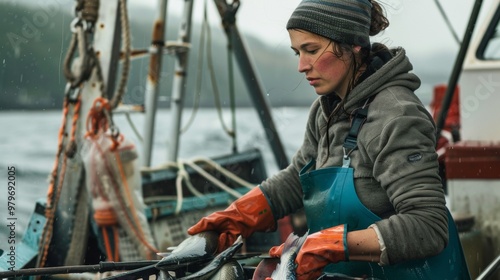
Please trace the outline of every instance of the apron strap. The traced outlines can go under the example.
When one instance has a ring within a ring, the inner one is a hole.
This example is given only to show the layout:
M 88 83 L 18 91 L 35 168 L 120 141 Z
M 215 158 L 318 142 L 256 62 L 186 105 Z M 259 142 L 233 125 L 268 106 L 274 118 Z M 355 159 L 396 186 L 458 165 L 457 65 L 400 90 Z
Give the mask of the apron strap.
M 367 118 L 368 108 L 369 102 L 375 97 L 373 96 L 366 100 L 363 106 L 356 111 L 354 116 L 351 122 L 351 127 L 347 136 L 345 139 L 343 146 L 344 154 L 343 163 L 343 167 L 349 167 L 350 161 L 350 155 L 353 151 L 357 149 L 357 138 L 361 129 Z

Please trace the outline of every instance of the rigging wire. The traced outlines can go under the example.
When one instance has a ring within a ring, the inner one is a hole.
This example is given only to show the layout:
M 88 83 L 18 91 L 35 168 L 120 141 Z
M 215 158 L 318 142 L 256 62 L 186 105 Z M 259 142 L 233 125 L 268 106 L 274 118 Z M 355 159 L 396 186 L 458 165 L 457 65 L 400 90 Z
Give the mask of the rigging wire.
M 461 41 L 458 36 L 453 27 L 442 6 L 439 1 L 440 0 L 434 0 L 434 1 L 438 8 L 443 18 L 455 40 L 460 46 L 461 42 Z
M 211 38 L 211 34 L 210 29 L 207 29 L 208 44 L 207 45 L 207 62 L 209 70 L 212 87 L 214 96 L 214 100 L 218 115 L 221 125 L 223 129 L 230 137 L 234 137 L 234 131 L 233 131 L 229 128 L 227 126 L 224 121 L 222 114 L 221 104 L 219 94 L 220 96 L 219 91 L 217 85 L 217 81 L 215 75 L 215 71 L 213 62 L 212 57 Z
M 180 131 L 181 134 L 187 131 L 194 121 L 194 120 L 199 108 L 199 103 L 201 94 L 202 74 L 204 55 L 205 33 L 205 29 L 209 28 L 207 20 L 206 11 L 206 0 L 205 1 L 205 5 L 204 16 L 201 27 L 199 48 L 198 55 L 198 72 L 197 76 L 195 94 L 195 98 L 193 102 L 193 108 L 189 119 L 184 127 Z
M 225 123 L 222 114 L 221 104 L 219 95 L 219 90 L 217 86 L 217 81 L 215 75 L 215 71 L 212 58 L 211 51 L 211 32 L 210 28 L 208 24 L 207 7 L 207 1 L 205 0 L 204 15 L 203 23 L 202 28 L 202 35 L 203 35 L 200 39 L 202 46 L 205 42 L 204 38 L 204 33 L 206 32 L 207 40 L 206 44 L 207 62 L 209 70 L 211 83 L 214 96 L 214 100 L 219 120 L 224 131 L 232 138 L 236 137 L 235 136 L 234 130 L 230 129 Z M 184 127 L 181 131 L 183 134 L 187 129 L 192 123 L 194 116 L 195 111 L 193 111 L 187 126 Z M 198 96 L 201 91 L 201 82 L 199 79 L 197 82 L 197 88 Z M 199 105 L 195 102 L 196 106 L 194 110 L 197 110 Z M 200 56 L 203 51 L 200 44 Z M 199 65 L 202 58 L 199 57 Z M 203 42 L 201 39 L 203 37 Z
M 125 114 L 127 122 L 129 123 L 129 125 L 132 129 L 134 133 L 140 142 L 142 143 L 144 142 L 143 139 L 142 135 L 140 134 L 136 126 L 133 122 L 131 118 L 129 113 L 127 111 Z

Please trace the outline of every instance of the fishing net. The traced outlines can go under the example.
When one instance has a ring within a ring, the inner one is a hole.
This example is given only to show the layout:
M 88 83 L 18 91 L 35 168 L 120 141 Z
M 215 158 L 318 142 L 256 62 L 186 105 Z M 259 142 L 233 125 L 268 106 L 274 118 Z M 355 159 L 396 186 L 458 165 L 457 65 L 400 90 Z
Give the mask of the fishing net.
M 99 106 L 99 103 L 95 103 L 87 122 L 88 130 L 82 151 L 82 155 L 86 172 L 86 183 L 91 199 L 94 214 L 93 218 L 100 230 L 98 235 L 109 260 L 130 261 L 144 259 L 152 259 L 156 250 L 147 219 L 144 213 L 145 205 L 142 199 L 141 180 L 140 171 L 138 167 L 138 155 L 135 145 L 121 134 L 117 133 L 108 127 L 109 118 L 105 113 L 106 104 L 101 100 L 103 106 Z

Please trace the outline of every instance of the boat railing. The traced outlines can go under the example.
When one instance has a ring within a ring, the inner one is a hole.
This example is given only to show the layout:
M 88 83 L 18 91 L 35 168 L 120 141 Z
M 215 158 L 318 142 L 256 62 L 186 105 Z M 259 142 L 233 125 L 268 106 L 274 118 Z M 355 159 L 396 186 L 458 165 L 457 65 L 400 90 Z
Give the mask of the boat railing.
M 493 279 L 492 277 L 494 276 L 497 271 L 499 271 L 500 265 L 500 254 L 494 261 L 489 264 L 486 268 L 476 279 L 477 280 L 484 280 Z

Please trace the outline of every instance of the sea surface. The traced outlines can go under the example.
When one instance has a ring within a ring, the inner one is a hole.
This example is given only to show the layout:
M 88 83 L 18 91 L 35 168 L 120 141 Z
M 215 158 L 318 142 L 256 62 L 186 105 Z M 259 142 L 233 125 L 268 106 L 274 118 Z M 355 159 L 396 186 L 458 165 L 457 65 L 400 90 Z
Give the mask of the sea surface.
M 53 167 L 57 148 L 58 134 L 62 121 L 62 111 L 0 111 L 0 248 L 5 248 L 8 241 L 10 217 L 15 217 L 16 241 L 20 242 L 34 208 L 36 200 L 46 198 L 49 175 Z M 223 130 L 217 110 L 204 108 L 197 110 L 191 126 L 181 135 L 180 141 L 179 159 L 188 159 L 200 156 L 211 157 L 232 153 L 233 141 Z M 237 125 L 236 130 L 236 146 L 239 152 L 257 147 L 262 151 L 268 175 L 272 175 L 279 170 L 275 161 L 260 120 L 254 108 L 237 108 L 235 116 Z M 309 107 L 282 107 L 272 109 L 274 121 L 289 160 L 301 144 Z M 171 124 L 170 110 L 165 109 L 157 111 L 155 131 L 152 159 L 152 166 L 159 165 L 167 161 L 168 142 Z M 142 153 L 142 143 L 124 114 L 115 114 L 113 120 L 123 134 L 137 145 L 138 151 Z M 12 216 L 8 209 L 8 167 L 15 169 L 15 184 L 15 209 Z M 129 116 L 139 134 L 144 134 L 144 114 L 134 113 Z M 221 114 L 227 127 L 231 127 L 231 115 L 229 110 L 224 110 Z M 185 108 L 183 115 L 183 127 L 187 124 L 193 111 Z

